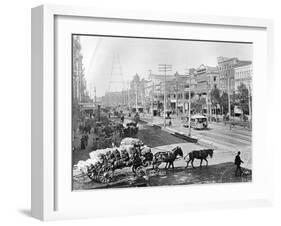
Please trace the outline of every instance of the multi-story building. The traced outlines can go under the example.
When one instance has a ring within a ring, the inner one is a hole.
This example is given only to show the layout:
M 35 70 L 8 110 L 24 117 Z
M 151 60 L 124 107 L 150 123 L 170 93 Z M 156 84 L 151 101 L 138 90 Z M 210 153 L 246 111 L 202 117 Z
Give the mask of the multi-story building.
M 164 111 L 164 89 L 166 94 L 166 110 L 179 113 L 185 113 L 188 111 L 189 99 L 189 86 L 191 91 L 191 103 L 198 101 L 206 104 L 202 108 L 203 113 L 204 112 L 210 113 L 214 111 L 211 99 L 211 90 L 218 88 L 222 91 L 233 93 L 242 82 L 247 86 L 251 85 L 252 69 L 251 61 L 242 61 L 237 58 L 232 58 L 218 57 L 218 67 L 207 66 L 202 64 L 197 69 L 191 68 L 187 74 L 180 74 L 177 72 L 174 74 L 168 74 L 165 79 L 164 74 L 156 74 L 150 73 L 148 80 L 143 79 L 137 74 L 134 76 L 127 90 L 113 93 L 107 93 L 105 96 L 109 105 L 123 105 L 133 110 L 143 111 L 156 114 Z M 216 112 L 219 106 L 215 106 Z
M 189 85 L 191 88 L 191 93 L 193 94 L 195 90 L 195 82 L 194 71 L 195 70 L 191 69 L 188 74 L 180 74 L 176 72 L 173 80 L 171 83 L 170 89 L 168 91 L 168 101 L 170 109 L 174 112 L 180 113 L 184 113 L 188 111 L 189 99 Z
M 252 63 L 247 64 L 242 66 L 239 66 L 235 67 L 234 77 L 235 79 L 235 91 L 237 91 L 239 86 L 242 84 L 243 84 L 249 89 L 251 88 L 252 80 Z
M 106 106 L 116 107 L 118 106 L 122 106 L 127 104 L 127 95 L 126 91 L 113 91 L 109 92 L 106 92 L 104 96 L 102 98 L 102 104 Z
M 189 75 L 180 74 L 177 72 L 172 75 L 167 75 L 165 80 L 164 75 L 158 74 L 150 74 L 149 79 L 146 83 L 145 87 L 145 91 L 147 111 L 152 112 L 152 110 L 158 112 L 164 110 L 164 88 L 166 91 L 166 107 L 167 111 L 177 112 L 182 113 L 188 111 L 188 106 L 189 96 L 188 98 L 189 90 L 189 83 L 191 80 L 191 87 L 192 93 L 194 93 L 195 87 L 194 70 L 190 70 Z M 166 85 L 165 81 L 166 79 Z
M 134 111 L 138 110 L 139 111 L 143 111 L 145 107 L 146 100 L 145 87 L 147 82 L 148 81 L 144 79 L 140 79 L 140 77 L 137 73 L 130 82 L 129 86 L 127 88 L 120 91 L 110 92 L 106 92 L 105 94 L 102 98 L 102 103 L 107 106 L 116 107 L 121 107 L 124 109 L 129 108 Z
M 251 64 L 251 61 L 242 61 L 235 57 L 233 58 L 222 57 L 218 57 L 217 59 L 218 63 L 219 79 L 219 89 L 223 91 L 228 93 L 228 90 L 231 94 L 232 93 L 235 91 L 235 68 Z
M 202 66 L 201 64 L 197 70 L 196 68 L 195 75 L 196 86 L 195 93 L 200 96 L 205 95 L 206 95 L 213 89 L 218 88 L 219 80 L 219 73 L 217 67 L 206 66 L 202 64 Z
M 139 75 L 137 74 L 135 74 L 130 84 L 130 94 L 128 97 L 128 103 L 133 111 L 143 111 L 145 107 L 145 98 L 146 100 L 145 93 L 145 87 L 147 82 L 145 79 L 141 79 Z
M 164 93 L 165 85 L 164 81 L 165 79 L 164 75 L 160 74 L 154 74 L 150 73 L 149 75 L 149 79 L 148 80 L 144 80 L 143 85 L 144 83 L 144 93 L 143 91 L 144 97 L 144 104 L 146 111 L 152 113 L 152 111 L 157 112 L 162 111 L 164 107 Z M 166 96 L 168 99 L 168 91 L 174 78 L 174 75 L 166 75 Z
M 73 101 L 76 102 L 85 102 L 89 98 L 87 93 L 86 90 L 86 82 L 84 74 L 83 59 L 83 57 L 81 53 L 81 47 L 80 40 L 79 36 L 74 36 L 73 45 L 73 66 L 72 64 L 73 70 Z
M 78 126 L 78 119 L 82 117 L 83 117 L 83 113 L 86 109 L 85 106 L 88 103 L 92 102 L 86 89 L 86 80 L 84 75 L 83 58 L 81 51 L 81 45 L 79 36 L 74 36 L 73 39 L 73 43 L 72 50 L 73 48 L 72 63 L 73 61 L 72 68 L 72 122 L 73 130 L 76 130 Z
M 194 89 L 195 95 L 197 100 L 201 100 L 201 104 L 205 102 L 202 107 L 202 111 L 206 113 L 211 112 L 212 107 L 210 94 L 212 89 L 214 89 L 218 88 L 219 80 L 219 75 L 218 68 L 216 67 L 207 66 L 203 64 L 196 69 L 194 74 L 195 76 L 195 91 Z

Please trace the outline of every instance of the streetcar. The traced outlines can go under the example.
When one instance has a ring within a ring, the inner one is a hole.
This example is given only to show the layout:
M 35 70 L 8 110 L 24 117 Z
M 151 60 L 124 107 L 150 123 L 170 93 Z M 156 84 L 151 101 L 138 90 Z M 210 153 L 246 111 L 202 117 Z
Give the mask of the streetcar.
M 208 125 L 207 117 L 203 115 L 197 114 L 192 116 L 191 115 L 190 125 L 191 123 L 191 128 L 198 129 L 205 129 L 209 126 Z M 189 117 L 187 117 L 189 116 L 185 117 L 183 124 L 184 127 L 189 127 Z

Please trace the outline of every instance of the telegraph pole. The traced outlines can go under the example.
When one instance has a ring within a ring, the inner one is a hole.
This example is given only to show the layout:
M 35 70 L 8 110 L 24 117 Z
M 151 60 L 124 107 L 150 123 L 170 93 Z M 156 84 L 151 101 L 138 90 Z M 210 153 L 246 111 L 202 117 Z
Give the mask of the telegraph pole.
M 249 121 L 249 126 L 251 130 L 252 115 L 251 102 L 251 88 L 249 84 L 248 95 L 248 97 L 249 101 L 248 99 L 249 109 L 249 116 L 250 120 Z
M 191 136 L 191 74 L 189 74 L 189 134 L 187 135 Z
M 164 64 L 159 64 L 159 72 L 164 72 L 164 127 L 166 127 L 166 113 L 167 111 L 166 106 L 167 108 L 166 103 L 166 76 L 168 71 L 172 71 L 172 65 Z
M 187 74 L 188 77 L 189 75 L 189 89 L 188 93 L 189 91 L 189 95 L 188 110 L 188 125 L 189 129 L 188 136 L 191 136 L 191 72 L 190 74 L 188 69 L 189 68 L 185 69 L 187 71 L 186 75 Z
M 136 113 L 138 112 L 138 88 L 137 84 L 135 84 L 135 88 L 136 90 L 135 91 L 136 95 L 135 99 Z
M 229 127 L 231 131 L 231 123 L 230 124 L 231 116 L 231 111 L 230 96 L 230 77 L 228 73 L 228 105 L 229 119 L 229 125 L 230 127 Z
M 178 76 L 176 73 L 176 115 L 178 115 Z
M 153 118 L 153 114 L 154 100 L 154 82 L 152 78 L 152 70 L 149 70 L 149 76 L 151 80 L 152 84 L 150 85 L 152 86 L 151 89 L 151 115 Z
M 96 86 L 94 86 L 94 96 L 95 108 L 97 103 L 96 94 Z
M 130 83 L 131 82 L 127 81 L 127 104 L 130 110 L 130 92 L 129 94 L 130 90 L 129 92 Z
M 208 81 L 207 83 L 207 99 L 206 97 L 207 101 L 206 100 L 207 104 L 207 120 L 209 124 L 210 120 L 210 111 L 209 106 L 210 108 L 209 104 L 210 106 L 209 101 L 209 97 L 210 93 L 209 95 L 210 85 Z

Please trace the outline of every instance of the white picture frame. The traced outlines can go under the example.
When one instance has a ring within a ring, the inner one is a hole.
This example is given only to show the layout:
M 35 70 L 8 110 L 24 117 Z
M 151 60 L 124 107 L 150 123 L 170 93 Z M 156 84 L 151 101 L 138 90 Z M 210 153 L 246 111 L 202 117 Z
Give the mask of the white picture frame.
M 66 6 L 44 5 L 32 9 L 32 187 L 32 195 L 31 208 L 32 216 L 42 220 L 54 220 L 58 219 L 92 217 L 152 213 L 171 211 L 183 211 L 197 209 L 242 207 L 271 205 L 273 201 L 273 179 L 263 174 L 262 169 L 268 172 L 272 167 L 273 151 L 270 147 L 266 123 L 269 116 L 266 108 L 253 119 L 254 142 L 258 142 L 254 147 L 257 151 L 253 151 L 254 161 L 261 163 L 260 149 L 265 149 L 268 154 L 262 168 L 256 163 L 255 174 L 251 185 L 226 185 L 180 186 L 165 188 L 156 187 L 145 193 L 140 189 L 121 189 L 90 192 L 75 192 L 73 200 L 67 195 L 62 199 L 59 191 L 57 171 L 61 166 L 57 157 L 58 153 L 55 135 L 58 122 L 56 115 L 57 108 L 56 99 L 61 86 L 57 84 L 55 55 L 58 47 L 55 42 L 56 31 L 55 20 L 59 17 L 70 17 L 74 20 L 80 18 L 101 21 L 105 19 L 120 21 L 161 24 L 161 26 L 168 24 L 217 27 L 221 29 L 238 28 L 261 31 L 262 32 L 265 56 L 264 69 L 266 73 L 260 76 L 260 80 L 253 92 L 257 95 L 262 83 L 266 81 L 264 89 L 272 94 L 273 80 L 273 24 L 272 20 L 234 17 L 188 15 L 164 13 L 121 11 L 85 8 Z M 166 203 L 154 197 L 158 194 L 164 195 L 169 193 L 173 188 L 181 199 L 167 199 Z M 82 208 L 74 200 L 84 202 L 87 195 L 92 201 L 96 197 L 96 204 L 86 206 Z M 211 198 L 207 200 L 201 199 L 196 200 L 187 198 L 206 191 Z M 122 202 L 122 198 L 115 198 L 117 194 L 122 197 L 136 197 L 136 203 L 129 199 Z M 57 207 L 57 199 L 64 206 L 73 206 L 67 209 Z M 119 205 L 107 205 L 101 202 L 124 203 Z M 259 113 L 260 105 L 256 103 L 256 109 Z M 268 100 L 265 106 L 269 106 L 273 103 Z M 255 120 L 259 117 L 264 117 L 263 121 Z M 63 188 L 68 190 L 71 196 L 71 188 Z M 102 195 L 105 199 L 99 199 Z M 240 193 L 245 190 L 245 194 Z

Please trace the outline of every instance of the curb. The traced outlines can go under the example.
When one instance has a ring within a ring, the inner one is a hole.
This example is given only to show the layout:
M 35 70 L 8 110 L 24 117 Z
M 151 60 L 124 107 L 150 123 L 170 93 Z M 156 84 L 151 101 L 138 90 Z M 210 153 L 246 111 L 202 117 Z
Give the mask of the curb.
M 172 135 L 187 141 L 193 143 L 198 143 L 198 139 L 197 138 L 188 136 L 183 133 L 171 130 L 166 128 L 167 129 L 163 128 L 162 129 L 168 132 Z
M 214 149 L 218 149 L 217 146 L 214 145 L 214 144 L 204 141 L 200 140 L 199 142 L 198 140 L 198 144 L 206 147 Z
M 187 141 L 193 143 L 198 143 L 198 138 L 192 137 L 190 137 L 181 132 L 179 132 L 173 129 L 169 128 L 165 128 L 162 126 L 149 122 L 145 120 L 141 119 L 140 121 L 142 121 L 149 124 L 154 127 L 160 129 L 161 129 L 171 134 L 172 135 Z

